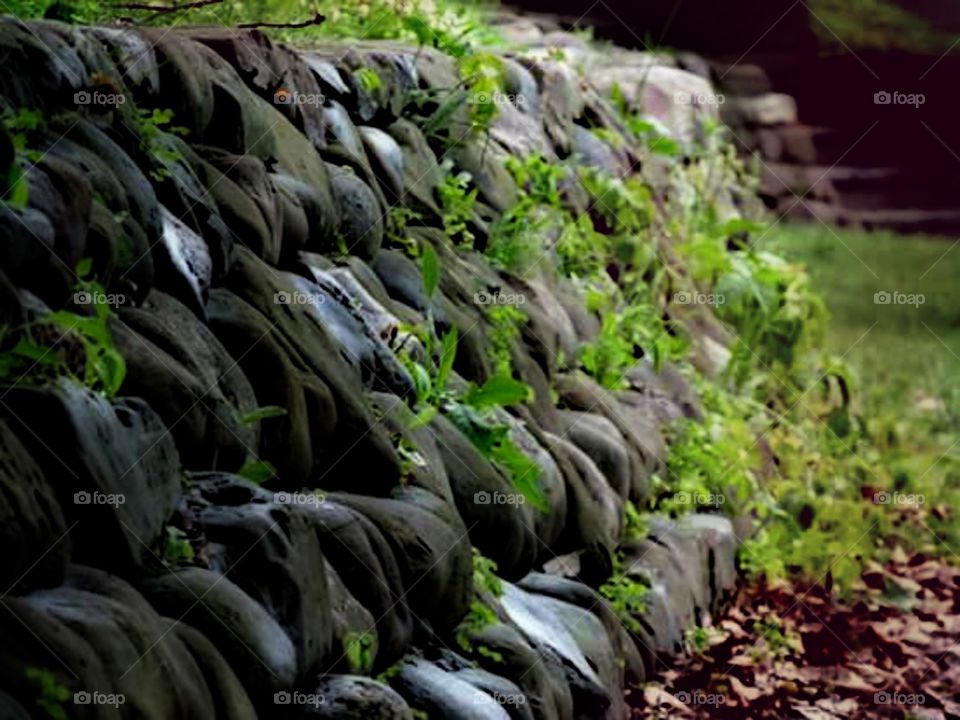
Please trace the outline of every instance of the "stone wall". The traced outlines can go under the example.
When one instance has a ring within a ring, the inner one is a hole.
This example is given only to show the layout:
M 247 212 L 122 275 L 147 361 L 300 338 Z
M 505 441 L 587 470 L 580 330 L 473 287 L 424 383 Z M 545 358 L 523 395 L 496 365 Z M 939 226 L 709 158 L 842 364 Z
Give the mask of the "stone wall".
M 426 49 L 363 41 L 296 51 L 257 34 L 207 29 L 133 30 L 1 21 L 0 101 L 7 110 L 38 108 L 46 120 L 21 172 L 30 189 L 26 206 L 0 205 L 0 289 L 5 327 L 18 328 L 64 308 L 89 318 L 104 300 L 117 308 L 108 328 L 127 371 L 115 398 L 61 377 L 42 384 L 16 381 L 0 395 L 0 514 L 3 530 L 0 697 L 4 717 L 44 717 L 44 701 L 80 718 L 412 717 L 415 710 L 434 718 L 617 718 L 626 716 L 622 689 L 650 674 L 658 657 L 681 649 L 684 633 L 720 606 L 734 589 L 736 538 L 728 521 L 714 514 L 652 519 L 649 538 L 621 538 L 624 501 L 643 502 L 650 476 L 664 467 L 664 427 L 699 413 L 696 395 L 676 371 L 638 364 L 625 391 L 605 391 L 569 363 L 578 344 L 595 338 L 599 323 L 573 285 L 549 271 L 523 279 L 495 270 L 481 254 L 455 249 L 443 234 L 436 193 L 442 159 L 471 174 L 479 191 L 477 235 L 522 192 L 503 165 L 508 156 L 536 152 L 625 174 L 648 160 L 624 133 L 606 99 L 612 79 L 682 142 L 691 142 L 704 108 L 668 100 L 710 90 L 705 80 L 633 52 L 596 53 L 566 35 L 567 60 L 536 52 L 505 58 L 512 93 L 527 102 L 502 105 L 489 137 L 465 138 L 443 159 L 435 142 L 404 116 L 411 91 L 455 87 L 458 73 L 451 57 Z M 454 381 L 480 383 L 491 376 L 489 320 L 476 296 L 496 290 L 525 294 L 528 323 L 512 350 L 515 368 L 537 397 L 504 417 L 517 443 L 538 463 L 549 508 L 490 502 L 517 492 L 443 414 L 423 427 L 411 421 L 416 385 L 396 354 L 414 325 L 459 330 Z M 629 631 L 597 592 L 615 554 L 651 585 L 646 609 Z M 391 242 L 389 208 L 401 202 L 421 213 L 424 222 L 405 231 L 407 241 L 435 248 L 443 267 L 438 294 L 428 297 L 418 264 Z M 723 361 L 722 328 L 707 316 L 695 325 L 705 368 Z M 478 593 L 496 614 L 470 644 L 457 643 L 458 630 Z M 52 350 L 82 377 L 89 372 L 71 328 L 58 330 Z M 503 593 L 474 586 L 474 548 L 497 563 Z M 101 281 L 106 299 L 78 294 L 78 271 Z M 624 138 L 611 145 L 584 131 L 586 117 Z M 143 114 L 169 108 L 182 133 Z M 193 551 L 172 561 L 163 550 L 187 541 Z M 268 470 L 260 485 L 238 473 L 251 467 Z M 9 163 L 12 139 L 4 135 L 0 157 Z
M 768 207 L 780 217 L 870 229 L 881 228 L 907 233 L 917 232 L 954 234 L 960 226 L 954 188 L 960 178 L 960 166 L 950 156 L 955 134 L 952 123 L 952 107 L 944 100 L 952 94 L 952 78 L 956 67 L 942 66 L 936 55 L 858 52 L 839 55 L 770 53 L 763 55 L 710 62 L 711 78 L 726 97 L 720 115 L 745 156 L 757 156 L 761 182 L 759 193 Z M 882 98 L 895 92 L 900 98 L 917 97 L 916 104 L 884 104 Z

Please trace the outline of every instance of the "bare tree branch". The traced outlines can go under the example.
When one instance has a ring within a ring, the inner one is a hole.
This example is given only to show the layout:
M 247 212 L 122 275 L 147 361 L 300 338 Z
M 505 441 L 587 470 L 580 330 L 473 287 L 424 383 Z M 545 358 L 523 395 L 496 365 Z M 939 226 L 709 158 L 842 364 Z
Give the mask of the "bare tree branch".
M 323 14 L 317 13 L 312 19 L 296 23 L 274 23 L 262 22 L 239 24 L 236 26 L 241 29 L 255 29 L 262 28 L 285 29 L 299 29 L 322 24 L 326 18 Z

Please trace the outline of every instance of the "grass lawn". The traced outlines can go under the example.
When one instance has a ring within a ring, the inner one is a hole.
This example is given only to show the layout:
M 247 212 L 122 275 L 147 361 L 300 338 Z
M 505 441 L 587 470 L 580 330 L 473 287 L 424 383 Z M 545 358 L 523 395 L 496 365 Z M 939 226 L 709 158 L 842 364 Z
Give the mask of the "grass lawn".
M 960 241 L 956 238 L 912 237 L 838 229 L 832 231 L 818 223 L 804 226 L 778 225 L 762 242 L 761 249 L 770 250 L 806 266 L 814 289 L 824 298 L 831 315 L 826 341 L 828 350 L 846 360 L 858 374 L 866 407 L 876 411 L 892 409 L 930 394 L 960 411 Z M 922 304 L 895 304 L 909 300 L 910 295 L 922 296 Z M 877 303 L 876 293 L 889 293 L 890 304 Z
M 859 380 L 859 411 L 879 452 L 870 456 L 870 463 L 887 470 L 900 490 L 925 494 L 927 515 L 918 524 L 922 548 L 960 563 L 960 520 L 955 516 L 960 492 L 960 242 L 955 238 L 911 237 L 837 229 L 832 231 L 819 224 L 776 226 L 762 242 L 761 249 L 772 251 L 806 266 L 813 287 L 825 301 L 831 315 L 825 340 L 827 351 L 844 359 Z M 917 304 L 897 304 L 892 294 L 924 296 Z M 891 303 L 876 302 L 876 293 L 890 293 Z

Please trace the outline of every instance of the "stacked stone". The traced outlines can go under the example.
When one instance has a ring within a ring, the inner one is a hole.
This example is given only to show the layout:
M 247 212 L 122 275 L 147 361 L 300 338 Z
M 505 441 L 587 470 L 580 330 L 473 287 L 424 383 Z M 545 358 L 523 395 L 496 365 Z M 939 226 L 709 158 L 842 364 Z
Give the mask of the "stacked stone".
M 92 28 L 2 18 L 0 102 L 10 111 L 37 107 L 47 120 L 42 147 L 25 170 L 28 206 L 0 205 L 0 306 L 7 327 L 20 327 L 58 309 L 85 313 L 74 270 L 85 258 L 118 309 L 109 329 L 127 370 L 119 395 L 112 400 L 63 378 L 41 386 L 16 383 L 0 395 L 0 516 L 6 551 L 0 561 L 0 706 L 5 717 L 43 717 L 40 679 L 68 690 L 68 717 L 204 718 L 305 717 L 411 718 L 415 709 L 442 718 L 623 718 L 622 688 L 649 675 L 659 655 L 679 650 L 684 633 L 725 601 L 734 586 L 735 535 L 719 515 L 655 520 L 647 540 L 620 541 L 623 504 L 644 499 L 649 478 L 664 467 L 663 427 L 681 417 L 698 417 L 697 398 L 675 371 L 636 367 L 629 391 L 607 392 L 566 362 L 600 329 L 572 284 L 549 273 L 524 280 L 496 270 L 479 254 L 454 249 L 443 233 L 435 192 L 444 159 L 471 173 L 480 193 L 474 227 L 482 242 L 487 225 L 519 197 L 505 158 L 537 152 L 628 173 L 638 158 L 583 131 L 585 116 L 621 131 L 605 96 L 562 60 L 505 57 L 511 91 L 526 102 L 502 105 L 489 139 L 466 137 L 448 155 L 403 114 L 412 93 L 453 88 L 459 81 L 454 59 L 433 51 L 385 43 L 334 44 L 298 52 L 253 32 Z M 438 333 L 457 328 L 456 383 L 490 378 L 489 321 L 475 296 L 493 289 L 524 294 L 529 321 L 511 351 L 519 377 L 534 389 L 535 400 L 506 418 L 519 445 L 537 462 L 549 509 L 482 502 L 515 489 L 442 414 L 424 428 L 410 422 L 417 391 L 396 352 L 414 339 L 404 328 L 434 322 Z M 652 586 L 640 631 L 625 629 L 597 592 L 616 551 Z M 423 223 L 406 231 L 409 240 L 435 247 L 443 269 L 438 293 L 426 298 L 418 265 L 399 250 L 382 247 L 390 208 L 400 202 L 422 214 Z M 473 547 L 496 562 L 505 592 L 485 599 L 498 617 L 466 648 L 454 640 L 473 599 Z M 189 567 L 162 561 L 170 525 L 184 531 L 198 550 Z M 143 110 L 170 108 L 182 134 L 154 124 L 145 143 Z M 276 471 L 262 486 L 237 474 L 250 463 Z M 667 93 L 700 80 L 671 68 Z M 251 422 L 258 410 L 274 406 L 285 413 Z M 417 463 L 406 462 L 399 448 L 416 448 Z M 454 130 L 469 123 L 466 109 L 454 116 Z

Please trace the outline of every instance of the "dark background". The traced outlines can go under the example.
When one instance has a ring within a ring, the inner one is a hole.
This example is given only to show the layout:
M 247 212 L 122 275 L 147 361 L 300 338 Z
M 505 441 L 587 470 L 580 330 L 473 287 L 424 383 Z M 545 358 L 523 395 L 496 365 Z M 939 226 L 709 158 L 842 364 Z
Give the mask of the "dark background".
M 899 3 L 945 36 L 928 49 L 843 47 L 810 11 L 806 3 L 777 0 L 633 0 L 629 2 L 602 0 L 593 5 L 589 0 L 523 0 L 514 6 L 560 17 L 567 25 L 594 26 L 596 35 L 639 50 L 647 47 L 694 51 L 717 63 L 754 63 L 767 71 L 775 91 L 795 96 L 802 124 L 824 129 L 817 137 L 818 165 L 863 168 L 892 168 L 898 172 L 877 179 L 857 181 L 847 188 L 851 202 L 872 209 L 957 209 L 960 186 L 960 45 L 949 50 L 951 35 L 960 38 L 960 3 L 947 0 L 913 0 Z M 923 93 L 926 101 L 922 107 L 875 105 L 875 92 Z M 960 222 L 938 226 L 939 231 L 960 232 Z M 857 142 L 875 122 L 873 129 Z

